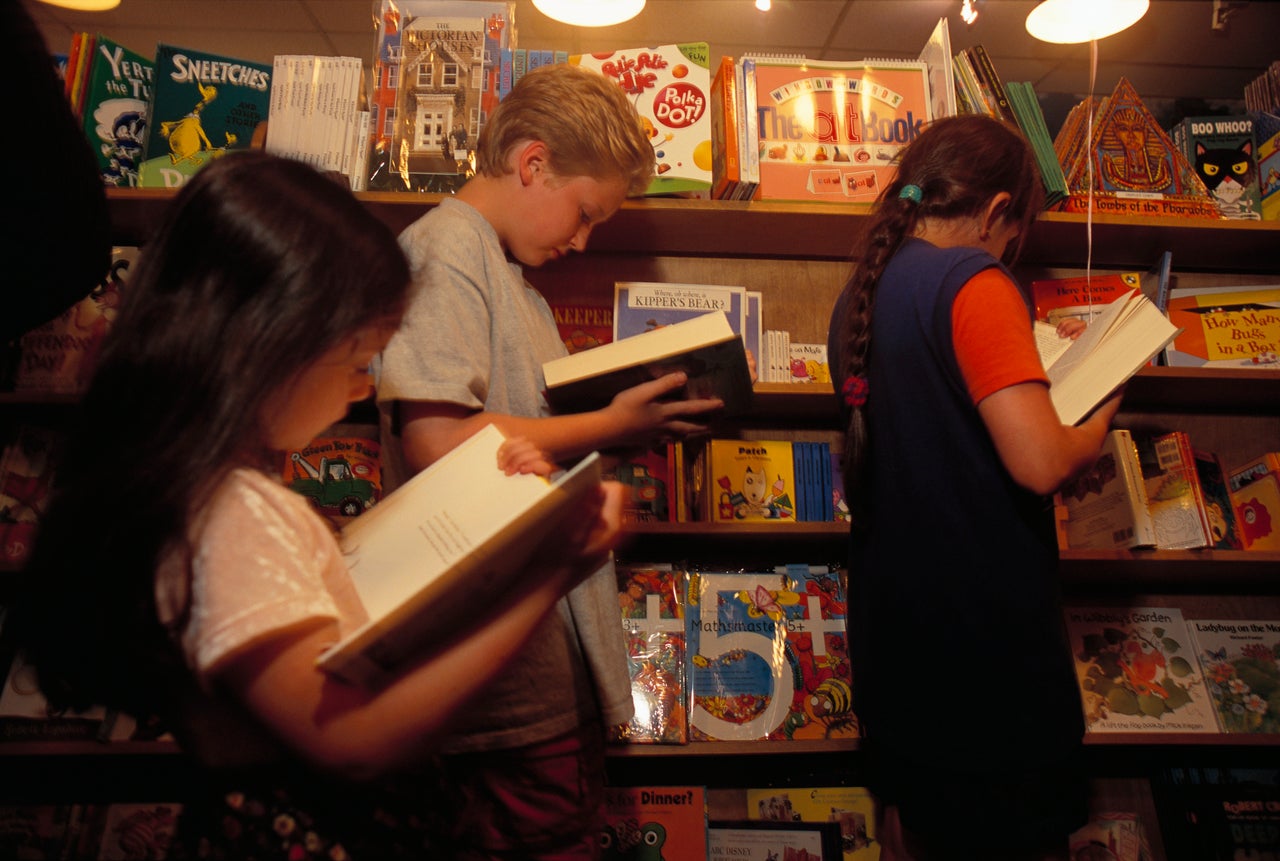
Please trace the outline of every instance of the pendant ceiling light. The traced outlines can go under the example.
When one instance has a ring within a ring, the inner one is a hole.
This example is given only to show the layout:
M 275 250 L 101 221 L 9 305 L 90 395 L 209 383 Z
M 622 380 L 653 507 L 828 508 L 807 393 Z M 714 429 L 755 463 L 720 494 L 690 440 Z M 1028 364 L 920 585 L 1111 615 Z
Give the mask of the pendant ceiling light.
M 1044 0 L 1028 14 L 1025 26 L 1030 34 L 1040 40 L 1053 43 L 1072 44 L 1093 41 L 1118 33 L 1140 20 L 1149 9 L 1149 0 Z
M 607 26 L 621 23 L 634 17 L 645 7 L 645 0 L 533 0 L 534 7 L 547 16 L 555 20 L 575 26 L 598 27 Z
M 41 0 L 47 4 L 74 10 L 88 12 L 106 11 L 116 7 L 120 4 L 121 0 Z

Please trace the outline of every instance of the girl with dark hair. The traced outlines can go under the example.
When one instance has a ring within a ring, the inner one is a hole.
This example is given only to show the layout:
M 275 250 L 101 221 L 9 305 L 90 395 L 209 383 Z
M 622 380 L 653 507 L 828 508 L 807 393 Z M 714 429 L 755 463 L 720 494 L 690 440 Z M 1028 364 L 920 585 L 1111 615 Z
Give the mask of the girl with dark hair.
M 563 594 L 601 564 L 619 535 L 621 487 L 610 482 L 534 552 L 525 588 L 477 619 L 471 632 L 425 657 L 399 679 L 376 691 L 345 685 L 316 669 L 316 656 L 366 620 L 333 533 L 308 503 L 278 480 L 283 451 L 300 448 L 371 393 L 370 363 L 399 325 L 410 285 L 409 270 L 393 234 L 342 186 L 300 162 L 249 151 L 217 158 L 180 190 L 156 236 L 146 245 L 56 471 L 54 489 L 13 614 L 18 640 L 53 706 L 113 705 L 140 717 L 158 715 L 192 756 L 217 768 L 213 806 L 193 798 L 182 818 L 226 857 L 263 857 L 254 842 L 264 835 L 273 852 L 330 851 L 339 843 L 349 856 L 391 858 L 404 843 L 396 823 L 425 820 L 430 753 L 465 705 L 513 658 Z M 511 437 L 493 468 L 547 476 L 553 467 L 530 442 Z M 217 806 L 226 787 L 239 793 L 234 809 Z M 231 815 L 259 817 L 255 823 L 223 827 Z M 396 797 L 414 817 L 387 813 Z M 416 835 L 412 851 L 422 856 L 430 836 Z
M 1014 261 L 1043 201 L 1032 149 L 1017 130 L 987 116 L 962 116 L 933 122 L 903 153 L 895 179 L 882 193 L 867 225 L 855 271 L 837 301 L 828 335 L 834 382 L 846 428 L 843 480 L 852 515 L 849 567 L 849 621 L 855 697 L 872 785 L 886 810 L 879 837 L 888 858 L 1050 858 L 1085 817 L 1083 781 L 1077 770 L 1084 728 L 1078 690 L 1063 628 L 1050 493 L 1094 463 L 1120 400 L 1117 394 L 1074 428 L 1059 422 L 1033 339 L 1031 305 L 1002 261 Z

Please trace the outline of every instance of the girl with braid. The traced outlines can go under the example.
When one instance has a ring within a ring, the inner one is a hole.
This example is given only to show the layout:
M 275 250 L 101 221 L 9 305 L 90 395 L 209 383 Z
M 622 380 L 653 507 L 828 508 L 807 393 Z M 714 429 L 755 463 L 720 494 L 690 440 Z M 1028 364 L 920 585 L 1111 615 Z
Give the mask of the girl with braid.
M 1093 465 L 1121 400 L 1116 394 L 1075 427 L 1059 422 L 1033 339 L 1031 304 L 1002 261 L 1015 259 L 1044 198 L 1032 150 L 1017 130 L 989 117 L 966 115 L 933 122 L 903 153 L 895 180 L 883 191 L 867 224 L 857 265 L 834 308 L 828 335 L 834 382 L 846 428 L 843 480 L 852 515 L 849 566 L 849 618 L 856 711 L 862 723 L 868 778 L 882 805 L 883 861 L 967 857 L 1026 859 L 1066 857 L 1068 834 L 1086 821 L 1084 782 L 1078 768 L 1085 725 L 1063 623 L 1057 577 L 1058 556 L 1050 496 L 1060 485 Z

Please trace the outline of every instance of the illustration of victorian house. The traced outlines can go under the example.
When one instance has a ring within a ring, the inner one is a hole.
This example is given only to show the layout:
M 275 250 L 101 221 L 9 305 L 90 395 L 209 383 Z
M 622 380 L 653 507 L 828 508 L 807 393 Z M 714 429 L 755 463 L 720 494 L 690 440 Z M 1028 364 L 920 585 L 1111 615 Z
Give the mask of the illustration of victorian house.
M 469 171 L 466 152 L 475 145 L 483 119 L 482 98 L 486 33 L 483 18 L 442 21 L 424 16 L 407 23 L 400 32 L 400 85 L 396 92 L 395 129 L 391 155 L 392 171 L 402 176 L 411 187 L 421 187 L 428 176 L 440 177 L 439 188 L 426 187 L 422 190 L 448 190 Z

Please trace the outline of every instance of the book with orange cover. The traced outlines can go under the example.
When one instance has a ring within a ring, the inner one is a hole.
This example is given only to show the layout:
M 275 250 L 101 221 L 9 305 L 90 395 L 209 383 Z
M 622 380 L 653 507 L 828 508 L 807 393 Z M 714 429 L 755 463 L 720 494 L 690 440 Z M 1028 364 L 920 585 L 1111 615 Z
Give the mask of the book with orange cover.
M 739 94 L 734 58 L 723 55 L 711 83 L 709 105 L 712 172 L 711 199 L 736 199 L 743 179 L 741 154 L 738 142 L 738 126 L 743 121 L 739 109 Z
M 1109 303 L 1141 286 L 1141 272 L 1121 272 L 1072 277 L 1032 280 L 1031 289 L 1035 319 L 1055 325 L 1068 317 L 1078 318 L 1087 323 L 1100 314 Z
M 755 59 L 756 113 L 760 142 L 760 199 L 872 203 L 895 174 L 897 156 L 933 118 L 927 64 L 922 61 L 869 59 L 855 63 L 762 58 Z

